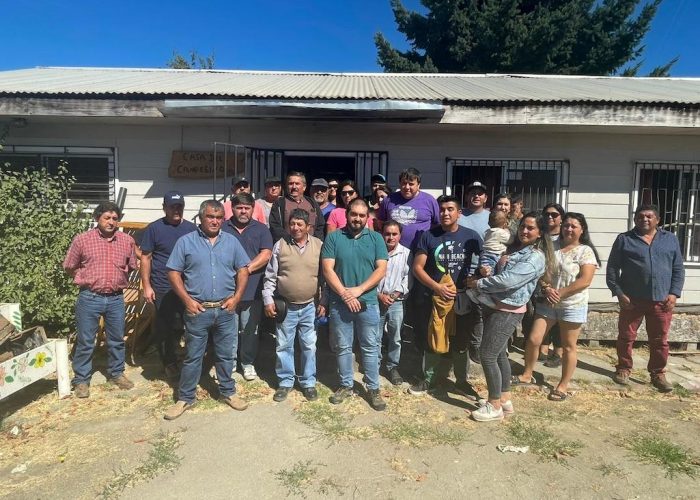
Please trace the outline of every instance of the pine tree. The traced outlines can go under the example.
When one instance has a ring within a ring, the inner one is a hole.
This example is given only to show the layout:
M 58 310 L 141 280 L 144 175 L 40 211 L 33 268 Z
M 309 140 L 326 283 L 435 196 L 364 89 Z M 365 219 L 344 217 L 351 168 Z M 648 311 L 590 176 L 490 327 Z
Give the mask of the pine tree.
M 406 9 L 400 0 L 390 0 L 398 30 L 406 36 L 411 48 L 403 52 L 395 49 L 380 32 L 375 35 L 379 64 L 388 72 L 499 73 L 567 74 L 572 75 L 635 75 L 643 63 L 640 59 L 644 50 L 642 39 L 649 30 L 661 0 L 420 0 L 427 11 L 426 15 Z M 651 76 L 667 76 L 677 58 L 651 71 Z

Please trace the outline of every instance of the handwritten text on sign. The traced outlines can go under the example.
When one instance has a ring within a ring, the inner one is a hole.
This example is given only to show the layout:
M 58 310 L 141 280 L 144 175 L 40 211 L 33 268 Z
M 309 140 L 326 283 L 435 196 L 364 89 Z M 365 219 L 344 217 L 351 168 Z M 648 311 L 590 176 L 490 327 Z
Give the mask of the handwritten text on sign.
M 216 163 L 216 177 L 224 177 L 224 165 L 227 171 L 226 176 L 242 175 L 245 171 L 245 155 L 242 150 L 236 156 L 232 151 L 227 154 L 223 152 L 216 153 L 216 158 L 214 152 L 180 151 L 173 151 L 169 168 L 169 177 L 197 179 L 212 178 L 214 175 L 214 167 Z

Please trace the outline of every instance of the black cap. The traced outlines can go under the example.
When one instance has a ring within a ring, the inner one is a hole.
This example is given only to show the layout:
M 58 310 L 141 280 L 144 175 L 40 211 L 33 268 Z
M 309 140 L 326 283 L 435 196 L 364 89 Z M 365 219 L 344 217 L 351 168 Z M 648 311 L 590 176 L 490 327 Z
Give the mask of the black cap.
M 378 173 L 371 176 L 371 183 L 381 183 L 386 184 L 386 177 L 382 174 Z
M 231 186 L 235 186 L 239 184 L 244 183 L 250 184 L 249 180 L 244 176 L 236 176 L 232 178 Z
M 271 176 L 266 178 L 264 183 L 265 185 L 272 184 L 281 184 L 282 182 L 279 176 Z
M 179 204 L 184 206 L 185 201 L 184 196 L 181 192 L 177 191 L 168 191 L 164 196 L 163 203 L 167 206 L 177 205 Z
M 475 189 L 479 189 L 485 192 L 487 192 L 487 188 L 486 187 L 482 182 L 478 181 L 473 181 L 467 188 L 467 192 L 472 190 Z

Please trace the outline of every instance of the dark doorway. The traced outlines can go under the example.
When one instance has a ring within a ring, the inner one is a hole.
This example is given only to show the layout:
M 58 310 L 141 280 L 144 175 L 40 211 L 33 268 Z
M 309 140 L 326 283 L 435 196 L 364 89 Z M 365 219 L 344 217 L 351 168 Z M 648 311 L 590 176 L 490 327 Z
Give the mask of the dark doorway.
M 349 156 L 305 156 L 304 155 L 285 155 L 286 172 L 295 171 L 299 171 L 305 174 L 309 187 L 313 179 L 318 178 L 323 178 L 327 180 L 333 178 L 341 182 L 346 179 L 355 180 L 355 155 Z

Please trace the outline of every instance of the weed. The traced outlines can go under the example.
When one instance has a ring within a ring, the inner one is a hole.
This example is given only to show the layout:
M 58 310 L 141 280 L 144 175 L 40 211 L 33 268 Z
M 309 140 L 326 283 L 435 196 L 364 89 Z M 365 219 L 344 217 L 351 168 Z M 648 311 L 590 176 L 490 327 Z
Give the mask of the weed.
M 678 396 L 682 398 L 689 398 L 693 396 L 693 393 L 689 390 L 681 385 L 677 383 L 674 386 L 673 390 L 673 394 Z
M 300 461 L 294 464 L 290 470 L 283 469 L 275 473 L 275 477 L 287 488 L 288 496 L 293 495 L 298 495 L 306 498 L 305 490 L 311 483 L 314 477 L 317 473 L 317 469 L 311 461 Z
M 380 435 L 392 441 L 410 446 L 417 447 L 428 445 L 445 445 L 458 446 L 467 440 L 467 435 L 464 430 L 450 427 L 443 424 L 440 426 L 434 424 L 430 424 L 415 420 L 407 421 L 394 420 L 390 423 L 374 427 Z
M 132 471 L 115 473 L 115 477 L 105 486 L 99 496 L 104 499 L 115 498 L 127 487 L 132 486 L 140 481 L 152 479 L 161 473 L 175 470 L 179 465 L 181 461 L 181 457 L 177 455 L 175 451 L 182 443 L 176 434 L 170 433 L 160 433 L 156 438 L 146 460 Z
M 529 446 L 532 452 L 544 459 L 562 461 L 569 457 L 577 455 L 579 449 L 583 446 L 581 442 L 577 441 L 562 440 L 556 437 L 553 433 L 542 426 L 540 422 L 530 423 L 524 421 L 518 418 L 513 418 L 507 428 L 507 432 L 517 445 L 525 446 Z
M 613 464 L 610 464 L 605 462 L 601 462 L 600 464 L 594 467 L 594 469 L 600 471 L 603 476 L 614 476 L 620 478 L 626 477 L 629 474 L 621 468 Z
M 326 401 L 319 400 L 313 402 L 302 404 L 297 411 L 297 419 L 302 423 L 310 427 L 319 432 L 322 436 L 334 441 L 342 439 L 365 439 L 369 437 L 370 433 L 367 429 L 351 427 L 352 417 L 339 411 L 333 407 Z
M 696 477 L 700 463 L 697 459 L 692 456 L 689 451 L 672 442 L 667 438 L 662 436 L 634 435 L 625 444 L 638 458 L 644 462 L 662 466 L 666 471 L 666 476 L 672 478 L 677 474 L 685 474 L 691 477 Z

